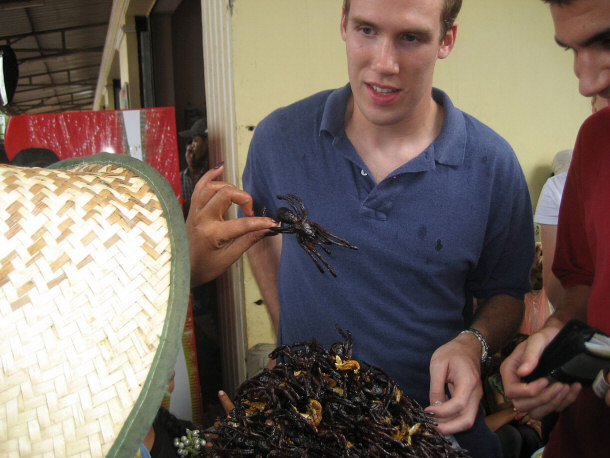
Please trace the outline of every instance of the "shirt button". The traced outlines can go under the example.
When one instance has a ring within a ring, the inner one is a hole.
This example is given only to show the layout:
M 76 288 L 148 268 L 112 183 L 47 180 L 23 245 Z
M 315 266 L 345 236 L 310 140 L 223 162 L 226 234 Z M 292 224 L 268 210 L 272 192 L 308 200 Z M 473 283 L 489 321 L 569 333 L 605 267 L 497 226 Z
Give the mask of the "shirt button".
M 367 172 L 363 169 L 362 168 L 361 172 L 360 172 L 362 176 L 368 176 Z

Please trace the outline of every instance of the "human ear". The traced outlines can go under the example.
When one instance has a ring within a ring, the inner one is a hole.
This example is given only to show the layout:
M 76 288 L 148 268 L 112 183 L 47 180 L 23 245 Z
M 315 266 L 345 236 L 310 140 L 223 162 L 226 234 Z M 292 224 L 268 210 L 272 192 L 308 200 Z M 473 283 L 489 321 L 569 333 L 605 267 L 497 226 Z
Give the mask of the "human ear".
M 437 57 L 441 59 L 448 57 L 454 46 L 456 38 L 457 30 L 457 23 L 454 22 L 451 28 L 448 29 L 445 35 L 441 41 L 441 45 L 439 49 Z

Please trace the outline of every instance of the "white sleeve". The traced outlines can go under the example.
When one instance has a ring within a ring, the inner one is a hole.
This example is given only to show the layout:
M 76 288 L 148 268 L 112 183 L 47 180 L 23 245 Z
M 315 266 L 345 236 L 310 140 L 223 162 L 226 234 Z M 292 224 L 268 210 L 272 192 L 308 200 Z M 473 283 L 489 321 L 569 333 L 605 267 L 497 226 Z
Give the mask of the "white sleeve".
M 568 173 L 562 173 L 547 180 L 540 194 L 534 217 L 534 222 L 538 224 L 543 224 L 558 225 L 558 220 L 559 208 L 567 174 Z

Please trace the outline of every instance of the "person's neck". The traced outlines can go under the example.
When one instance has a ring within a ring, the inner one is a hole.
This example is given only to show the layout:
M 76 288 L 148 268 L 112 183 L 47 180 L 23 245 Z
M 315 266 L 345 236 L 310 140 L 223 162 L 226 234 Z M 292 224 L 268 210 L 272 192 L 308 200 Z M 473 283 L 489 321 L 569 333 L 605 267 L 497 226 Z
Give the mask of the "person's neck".
M 432 143 L 441 131 L 445 111 L 431 98 L 425 100 L 407 117 L 398 123 L 383 126 L 374 124 L 367 120 L 354 104 L 352 98 L 348 104 L 345 123 L 347 135 L 357 152 L 369 168 L 378 183 L 394 170 L 417 156 Z
M 189 174 L 193 175 L 197 175 L 202 173 L 201 172 L 203 169 L 203 167 L 195 167 L 189 166 L 188 169 Z
M 202 164 L 201 166 L 197 167 L 193 166 L 189 166 L 187 167 L 188 171 L 188 174 L 193 178 L 199 178 L 201 175 L 204 169 L 204 165 Z

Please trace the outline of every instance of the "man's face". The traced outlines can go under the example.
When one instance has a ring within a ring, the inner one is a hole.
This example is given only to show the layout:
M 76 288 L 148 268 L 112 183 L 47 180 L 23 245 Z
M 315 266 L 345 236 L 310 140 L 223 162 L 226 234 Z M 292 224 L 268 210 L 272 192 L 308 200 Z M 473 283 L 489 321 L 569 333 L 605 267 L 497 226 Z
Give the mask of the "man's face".
M 578 0 L 568 5 L 551 5 L 551 12 L 555 27 L 555 37 L 558 44 L 567 49 L 571 49 L 574 54 L 574 71 L 579 80 L 579 90 L 582 95 L 589 97 L 596 95 L 610 101 L 610 0 Z
M 442 0 L 352 0 L 348 17 L 343 12 L 341 24 L 342 37 L 346 44 L 349 78 L 354 99 L 354 109 L 359 110 L 368 121 L 376 125 L 394 125 L 417 113 L 417 109 L 425 98 L 429 100 L 432 84 L 434 67 L 437 59 L 447 57 L 453 47 L 456 29 L 455 25 L 441 41 L 440 23 Z
M 203 167 L 204 160 L 208 157 L 208 143 L 207 138 L 204 138 L 196 134 L 191 140 L 187 147 L 185 158 L 186 158 L 187 165 L 191 168 L 199 168 Z

